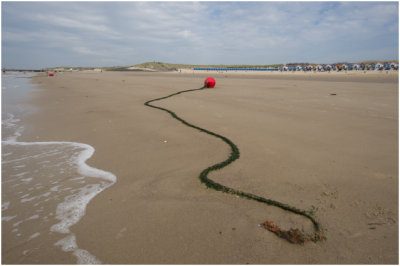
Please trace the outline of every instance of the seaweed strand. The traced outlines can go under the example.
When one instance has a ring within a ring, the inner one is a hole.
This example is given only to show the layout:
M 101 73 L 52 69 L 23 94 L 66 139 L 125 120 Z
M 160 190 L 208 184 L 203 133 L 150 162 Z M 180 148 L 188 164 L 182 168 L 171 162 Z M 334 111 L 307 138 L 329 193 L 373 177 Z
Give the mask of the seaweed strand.
M 168 109 L 150 104 L 153 102 L 163 100 L 183 93 L 197 91 L 205 89 L 206 85 L 197 89 L 182 90 L 166 96 L 150 100 L 144 103 L 144 105 L 164 111 L 170 114 L 175 119 L 188 126 L 220 139 L 230 146 L 231 152 L 228 158 L 223 161 L 210 166 L 201 171 L 199 178 L 201 183 L 205 184 L 207 188 L 211 188 L 215 190 L 239 196 L 247 199 L 252 200 L 281 208 L 282 209 L 308 218 L 313 224 L 315 233 L 306 235 L 302 233 L 297 229 L 291 229 L 287 231 L 283 230 L 275 225 L 272 221 L 266 221 L 260 224 L 260 226 L 274 233 L 278 236 L 287 240 L 292 243 L 298 244 L 302 244 L 308 241 L 312 241 L 314 242 L 319 241 L 325 238 L 321 227 L 319 223 L 312 215 L 312 213 L 274 200 L 261 197 L 256 195 L 231 188 L 216 182 L 207 177 L 209 173 L 223 168 L 235 161 L 240 157 L 239 149 L 231 140 L 224 136 L 192 124 L 184 120 L 172 111 Z

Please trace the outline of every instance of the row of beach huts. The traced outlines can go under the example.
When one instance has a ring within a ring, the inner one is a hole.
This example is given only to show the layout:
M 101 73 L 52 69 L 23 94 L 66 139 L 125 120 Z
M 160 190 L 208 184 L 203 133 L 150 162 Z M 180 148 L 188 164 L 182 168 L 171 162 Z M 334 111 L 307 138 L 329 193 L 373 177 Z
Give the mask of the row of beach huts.
M 193 70 L 196 71 L 200 70 L 203 71 L 219 71 L 223 72 L 232 71 L 279 71 L 283 72 L 288 71 L 317 71 L 321 72 L 334 71 L 344 71 L 353 70 L 360 71 L 375 70 L 380 71 L 387 70 L 398 70 L 399 66 L 398 62 L 372 62 L 370 63 L 345 63 L 323 64 L 288 64 L 277 67 L 264 68 L 260 67 L 252 67 L 248 68 L 244 67 L 194 67 Z
M 326 71 L 340 71 L 345 70 L 343 71 L 352 70 L 375 70 L 380 71 L 387 70 L 385 71 L 392 70 L 398 70 L 399 67 L 398 62 L 386 62 L 382 63 L 378 62 L 372 63 L 346 63 L 324 64 L 307 64 L 309 65 L 301 64 L 293 64 L 283 65 L 279 67 L 279 71 L 321 71 L 319 72 Z

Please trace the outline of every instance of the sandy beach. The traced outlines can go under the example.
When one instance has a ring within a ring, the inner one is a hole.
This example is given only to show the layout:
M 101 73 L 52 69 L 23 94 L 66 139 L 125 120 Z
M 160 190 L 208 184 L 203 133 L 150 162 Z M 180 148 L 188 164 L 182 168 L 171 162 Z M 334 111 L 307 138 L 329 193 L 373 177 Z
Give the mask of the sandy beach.
M 117 182 L 90 201 L 84 217 L 70 229 L 77 237 L 78 246 L 94 255 L 104 264 L 398 264 L 398 72 L 298 73 L 220 73 L 187 71 L 166 73 L 122 72 L 87 72 L 60 72 L 53 77 L 40 74 L 31 80 L 38 88 L 30 102 L 40 109 L 25 119 L 30 129 L 22 137 L 22 141 L 70 141 L 88 144 L 95 148 L 95 154 L 86 162 L 92 166 L 117 175 Z M 283 210 L 206 188 L 198 179 L 199 173 L 205 168 L 226 158 L 231 150 L 222 141 L 179 123 L 166 113 L 145 106 L 144 102 L 182 90 L 200 88 L 206 76 L 213 76 L 217 83 L 215 88 L 187 93 L 160 101 L 156 105 L 172 110 L 187 121 L 230 138 L 240 148 L 240 159 L 220 171 L 212 173 L 210 177 L 225 185 L 307 210 L 316 209 L 316 217 L 325 230 L 326 241 L 294 245 L 259 227 L 260 222 L 271 220 L 283 228 L 298 228 L 312 233 L 312 225 L 308 220 Z M 48 253 L 43 245 L 23 258 L 22 263 L 76 264 L 75 258 L 57 248 Z M 17 252 L 3 256 L 3 263 L 21 263 L 21 255 Z

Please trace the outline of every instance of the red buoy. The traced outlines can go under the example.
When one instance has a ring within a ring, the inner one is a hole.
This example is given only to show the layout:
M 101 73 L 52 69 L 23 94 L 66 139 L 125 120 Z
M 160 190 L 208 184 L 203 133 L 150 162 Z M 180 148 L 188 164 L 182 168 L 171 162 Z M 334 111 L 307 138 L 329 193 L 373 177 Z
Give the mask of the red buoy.
M 212 77 L 207 77 L 204 82 L 204 85 L 208 88 L 214 88 L 216 83 L 215 79 Z
M 49 73 L 49 76 L 54 76 L 54 74 L 53 73 Z

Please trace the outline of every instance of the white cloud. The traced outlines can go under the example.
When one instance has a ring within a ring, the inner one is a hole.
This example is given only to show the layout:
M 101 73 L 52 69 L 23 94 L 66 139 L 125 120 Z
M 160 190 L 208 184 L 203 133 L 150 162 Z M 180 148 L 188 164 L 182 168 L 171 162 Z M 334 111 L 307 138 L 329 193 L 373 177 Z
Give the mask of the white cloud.
M 99 22 L 94 22 L 89 19 L 86 16 L 80 19 L 75 18 L 63 17 L 55 15 L 49 14 L 44 15 L 42 14 L 37 14 L 30 17 L 31 19 L 38 20 L 40 24 L 41 23 L 48 23 L 52 25 L 53 26 L 57 26 L 69 28 L 73 28 L 78 30 L 99 31 L 104 32 L 106 33 L 110 31 L 110 30 L 107 26 L 103 25 Z
M 76 46 L 72 47 L 72 50 L 82 54 L 95 55 L 99 55 L 99 53 L 92 50 L 86 47 L 83 47 Z

